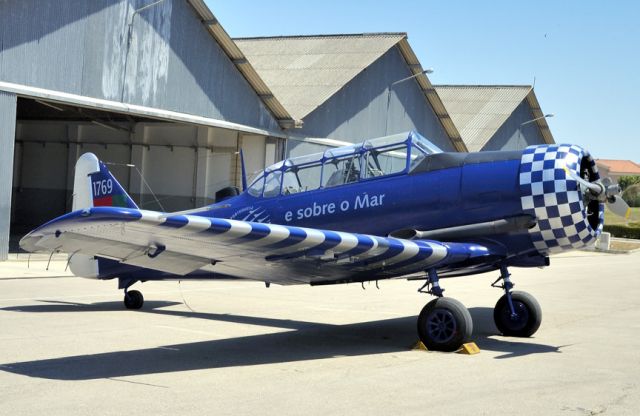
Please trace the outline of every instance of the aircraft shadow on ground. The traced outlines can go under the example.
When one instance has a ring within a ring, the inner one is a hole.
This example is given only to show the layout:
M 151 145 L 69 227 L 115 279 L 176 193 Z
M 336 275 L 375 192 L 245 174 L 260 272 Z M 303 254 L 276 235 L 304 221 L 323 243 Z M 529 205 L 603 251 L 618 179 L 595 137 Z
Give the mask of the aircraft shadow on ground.
M 407 351 L 416 340 L 415 317 L 411 316 L 352 324 L 338 325 L 262 317 L 182 311 L 163 308 L 180 304 L 175 302 L 147 301 L 142 311 L 146 313 L 283 328 L 290 331 L 180 344 L 126 351 L 121 351 L 1 364 L 0 370 L 32 377 L 62 380 L 85 380 L 182 371 L 305 361 L 344 356 L 358 356 Z M 517 341 L 511 338 L 493 337 L 498 333 L 493 325 L 491 308 L 470 308 L 475 327 L 473 339 L 481 349 L 506 353 L 495 358 L 509 358 L 539 353 L 560 352 L 560 347 Z M 4 311 L 39 313 L 114 311 L 122 308 L 121 302 L 104 302 L 88 304 L 49 301 L 43 304 L 0 308 Z

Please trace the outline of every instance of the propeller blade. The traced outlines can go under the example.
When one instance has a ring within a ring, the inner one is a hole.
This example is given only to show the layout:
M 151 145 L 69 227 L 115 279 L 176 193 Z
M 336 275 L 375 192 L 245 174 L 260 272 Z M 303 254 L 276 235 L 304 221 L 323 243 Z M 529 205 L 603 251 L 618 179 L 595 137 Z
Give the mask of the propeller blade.
M 569 176 L 580 184 L 587 189 L 588 189 L 594 194 L 598 196 L 604 192 L 605 192 L 604 186 L 596 182 L 589 182 L 581 177 L 576 173 L 570 170 L 569 168 L 565 167 L 565 170 L 568 176 Z
M 609 177 L 605 178 L 600 182 L 589 182 L 565 166 L 565 168 L 567 175 L 580 184 L 586 189 L 590 190 L 592 195 L 590 199 L 596 199 L 602 202 L 607 202 L 607 206 L 614 214 L 626 219 L 630 218 L 631 210 L 628 205 L 619 195 L 621 191 L 619 185 L 613 183 Z
M 611 212 L 615 214 L 628 220 L 631 213 L 631 210 L 627 203 L 619 196 L 613 196 L 608 199 L 607 205 Z

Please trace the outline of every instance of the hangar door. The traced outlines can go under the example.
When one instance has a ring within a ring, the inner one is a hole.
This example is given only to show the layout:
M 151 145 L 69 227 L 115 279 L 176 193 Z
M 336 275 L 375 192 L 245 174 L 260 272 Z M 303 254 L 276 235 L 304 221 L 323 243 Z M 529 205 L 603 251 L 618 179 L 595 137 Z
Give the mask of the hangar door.
M 26 98 L 18 98 L 14 153 L 11 220 L 14 248 L 19 237 L 36 226 L 71 209 L 74 165 L 77 158 L 86 152 L 93 152 L 103 161 L 111 163 L 110 169 L 142 209 L 174 211 L 188 209 L 214 202 L 216 192 L 225 187 L 241 184 L 239 157 L 239 150 L 244 148 L 249 173 L 280 158 L 284 147 L 280 139 L 249 135 L 234 130 L 149 119 Z

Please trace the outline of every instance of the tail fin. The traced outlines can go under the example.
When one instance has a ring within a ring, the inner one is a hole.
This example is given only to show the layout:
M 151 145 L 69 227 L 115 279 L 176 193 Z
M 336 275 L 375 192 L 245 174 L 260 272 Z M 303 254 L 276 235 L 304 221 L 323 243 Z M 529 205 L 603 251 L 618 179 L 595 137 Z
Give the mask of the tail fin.
M 139 208 L 108 169 L 106 165 L 102 162 L 92 153 L 85 153 L 77 160 L 74 179 L 73 206 L 73 210 L 102 206 L 134 208 L 135 210 Z
M 72 210 L 76 210 L 101 206 L 124 207 L 138 209 L 137 205 L 124 190 L 120 184 L 109 171 L 104 163 L 100 161 L 93 153 L 85 153 L 77 160 L 75 171 Z M 87 278 L 98 278 L 100 274 L 98 260 L 94 257 L 80 253 L 69 253 L 69 267 L 74 275 Z

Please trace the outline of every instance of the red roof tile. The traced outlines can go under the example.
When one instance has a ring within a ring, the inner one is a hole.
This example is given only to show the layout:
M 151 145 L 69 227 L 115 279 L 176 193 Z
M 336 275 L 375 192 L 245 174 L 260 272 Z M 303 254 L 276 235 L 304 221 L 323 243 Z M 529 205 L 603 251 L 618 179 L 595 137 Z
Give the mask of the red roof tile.
M 596 162 L 598 166 L 603 166 L 608 169 L 610 174 L 619 174 L 636 175 L 640 175 L 640 165 L 632 161 L 628 160 L 617 160 L 598 159 Z

